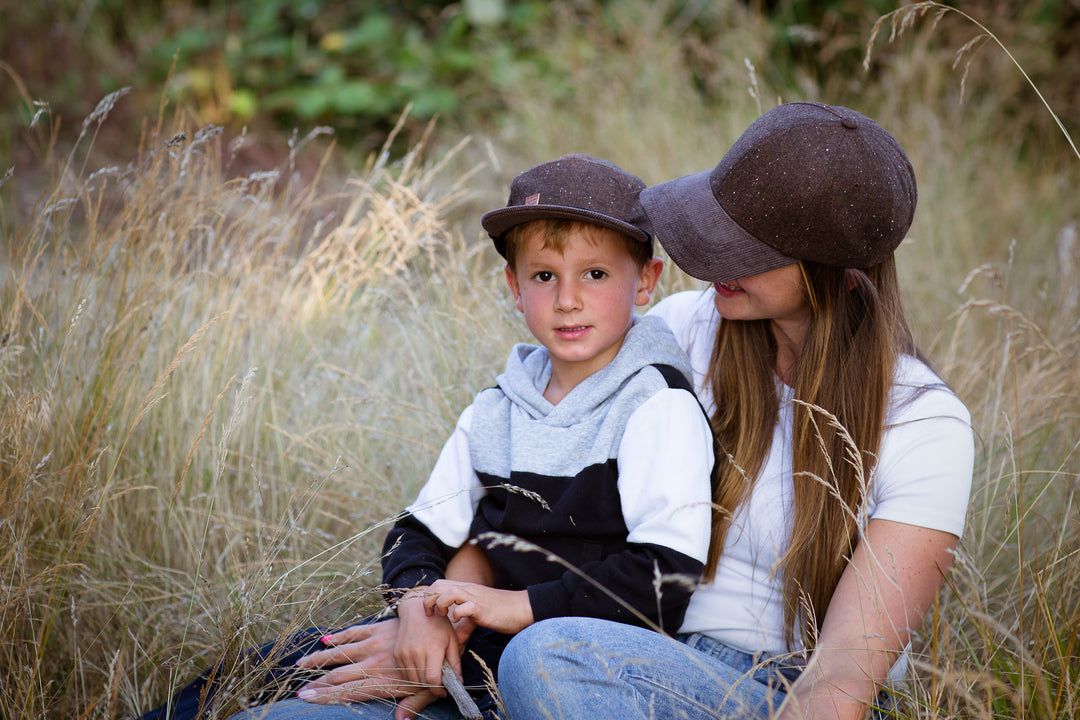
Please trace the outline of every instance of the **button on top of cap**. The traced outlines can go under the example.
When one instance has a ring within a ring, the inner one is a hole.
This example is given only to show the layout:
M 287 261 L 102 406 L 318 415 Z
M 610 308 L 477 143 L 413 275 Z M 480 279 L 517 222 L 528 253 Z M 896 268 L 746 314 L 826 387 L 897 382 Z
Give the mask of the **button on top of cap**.
M 849 116 L 842 117 L 841 124 L 848 129 L 856 129 L 858 126 L 858 121 L 855 117 Z

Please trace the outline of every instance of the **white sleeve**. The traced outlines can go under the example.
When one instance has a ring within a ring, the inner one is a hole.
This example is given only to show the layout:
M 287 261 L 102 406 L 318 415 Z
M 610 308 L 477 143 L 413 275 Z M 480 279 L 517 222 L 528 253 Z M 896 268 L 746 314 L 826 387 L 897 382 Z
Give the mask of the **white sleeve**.
M 713 440 L 709 425 L 695 397 L 685 390 L 663 389 L 643 404 L 628 419 L 618 453 L 618 484 L 625 523 L 629 531 L 628 541 L 666 546 L 702 562 L 706 559 L 709 545 L 711 514 L 711 472 L 713 465 Z
M 875 471 L 868 513 L 869 518 L 885 519 L 952 533 L 958 537 L 963 533 L 970 496 L 974 463 L 974 440 L 968 411 L 951 392 L 943 388 L 929 388 L 906 408 L 886 430 L 882 442 L 879 462 Z
M 470 426 L 473 406 L 469 405 L 462 413 L 452 434 L 444 445 L 428 480 L 421 490 L 417 498 L 407 509 L 445 544 L 451 547 L 460 547 L 466 542 L 476 507 L 484 491 L 471 463 L 468 432 Z

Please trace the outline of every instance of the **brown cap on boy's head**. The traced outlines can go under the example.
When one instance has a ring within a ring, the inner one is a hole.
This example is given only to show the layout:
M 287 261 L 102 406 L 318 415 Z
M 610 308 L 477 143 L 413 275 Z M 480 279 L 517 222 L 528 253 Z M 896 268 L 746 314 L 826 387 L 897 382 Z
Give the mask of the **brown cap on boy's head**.
M 801 102 L 782 105 L 761 115 L 737 140 L 714 169 L 692 174 L 650 187 L 641 194 L 641 202 L 663 247 L 683 272 L 710 282 L 736 280 L 804 260 L 831 266 L 866 269 L 887 258 L 905 237 L 913 218 L 917 200 L 916 180 L 911 164 L 898 142 L 874 121 L 848 108 Z
M 498 252 L 505 258 L 505 233 L 513 227 L 533 220 L 548 219 L 580 220 L 620 232 L 652 247 L 652 232 L 647 218 L 637 200 L 645 185 L 643 181 L 612 163 L 586 154 L 571 154 L 535 166 L 519 174 L 511 183 L 509 199 L 505 207 L 486 212 L 480 222 L 491 237 Z

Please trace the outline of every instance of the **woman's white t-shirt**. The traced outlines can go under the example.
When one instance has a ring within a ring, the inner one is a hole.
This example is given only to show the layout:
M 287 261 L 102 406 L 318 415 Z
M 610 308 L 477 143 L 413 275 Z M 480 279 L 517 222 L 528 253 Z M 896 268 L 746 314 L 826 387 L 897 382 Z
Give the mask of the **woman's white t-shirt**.
M 880 518 L 948 532 L 959 537 L 963 531 L 972 480 L 974 454 L 973 435 L 968 411 L 937 375 L 919 359 L 906 355 L 900 357 L 878 463 L 871 478 L 868 505 L 861 521 Z M 792 515 L 791 435 L 792 431 L 792 389 L 778 381 L 782 401 L 769 455 L 753 487 L 749 501 L 740 509 L 728 534 L 714 580 L 694 592 L 680 632 L 706 634 L 734 648 L 771 655 L 790 651 L 785 642 L 783 587 L 776 566 L 787 545 Z M 696 392 L 710 415 L 716 406 L 705 376 L 719 319 L 711 290 L 676 293 L 657 304 L 649 313 L 663 316 L 690 357 Z

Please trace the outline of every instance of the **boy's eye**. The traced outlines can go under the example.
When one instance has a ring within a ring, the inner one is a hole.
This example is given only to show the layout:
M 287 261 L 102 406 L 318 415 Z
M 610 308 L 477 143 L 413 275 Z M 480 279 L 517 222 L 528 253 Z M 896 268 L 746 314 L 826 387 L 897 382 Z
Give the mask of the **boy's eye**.
M 605 271 L 598 269 L 593 269 L 588 272 L 588 277 L 593 280 L 600 280 L 606 277 L 608 275 Z
M 549 282 L 553 277 L 552 273 L 547 271 L 541 271 L 535 274 L 535 278 L 541 282 Z

